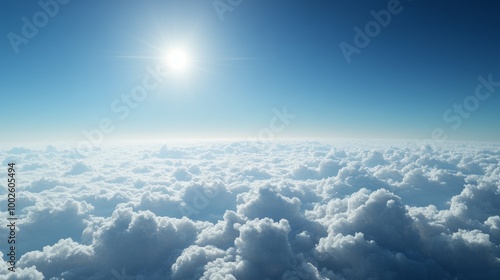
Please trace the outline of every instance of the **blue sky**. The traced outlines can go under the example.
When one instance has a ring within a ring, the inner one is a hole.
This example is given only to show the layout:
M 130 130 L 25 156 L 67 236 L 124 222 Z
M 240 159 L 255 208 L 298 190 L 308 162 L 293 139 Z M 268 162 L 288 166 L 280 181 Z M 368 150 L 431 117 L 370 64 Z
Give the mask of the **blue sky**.
M 33 16 L 43 9 L 34 1 L 2 1 L 0 12 L 2 39 L 0 43 L 2 109 L 0 113 L 0 141 L 76 141 L 83 138 L 82 131 L 96 129 L 104 118 L 112 120 L 115 130 L 105 135 L 105 139 L 143 139 L 256 137 L 274 117 L 273 108 L 281 111 L 283 107 L 296 116 L 276 137 L 429 138 L 437 127 L 450 139 L 500 141 L 498 126 L 500 119 L 500 87 L 483 100 L 474 99 L 479 76 L 500 82 L 500 62 L 499 5 L 492 1 L 454 2 L 452 6 L 443 1 L 400 1 L 397 14 L 392 14 L 390 22 L 362 49 L 347 61 L 339 46 L 343 42 L 354 46 L 355 26 L 361 28 L 374 19 L 370 11 L 386 10 L 390 1 L 284 1 L 244 0 L 220 18 L 211 1 L 74 1 L 58 5 L 58 10 L 26 44 L 19 44 L 17 54 L 8 34 L 22 35 L 23 16 L 33 23 Z M 190 58 L 190 65 L 183 75 L 170 75 L 123 119 L 110 106 L 142 82 L 148 68 L 163 64 L 165 52 L 181 45 Z M 474 109 L 461 115 L 453 108 L 465 101 Z M 483 87 L 483 95 L 489 92 Z

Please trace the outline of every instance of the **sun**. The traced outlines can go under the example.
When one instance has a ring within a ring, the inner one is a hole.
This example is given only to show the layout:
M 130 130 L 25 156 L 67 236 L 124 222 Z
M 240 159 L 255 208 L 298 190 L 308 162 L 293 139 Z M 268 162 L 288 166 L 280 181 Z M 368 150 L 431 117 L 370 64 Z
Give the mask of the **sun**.
M 186 49 L 180 48 L 173 48 L 167 52 L 166 57 L 165 56 L 166 63 L 170 71 L 171 71 L 175 74 L 180 74 L 186 72 L 190 65 L 190 57 Z

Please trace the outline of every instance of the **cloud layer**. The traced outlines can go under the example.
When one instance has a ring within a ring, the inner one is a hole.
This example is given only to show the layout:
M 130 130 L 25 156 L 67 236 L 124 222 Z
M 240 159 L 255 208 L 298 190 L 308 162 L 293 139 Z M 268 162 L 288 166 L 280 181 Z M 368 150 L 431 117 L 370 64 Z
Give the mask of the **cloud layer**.
M 18 255 L 22 255 L 15 274 L 8 272 L 6 263 L 0 264 L 0 279 L 305 279 L 500 279 L 500 143 L 448 143 L 441 146 L 419 145 L 408 142 L 330 142 L 304 141 L 259 143 L 233 142 L 216 142 L 119 145 L 104 147 L 84 159 L 67 146 L 45 146 L 11 147 L 0 150 L 3 165 L 12 160 L 18 164 L 19 242 Z M 6 205 L 6 192 L 1 190 L 0 204 Z M 0 234 L 7 237 L 7 228 L 1 227 Z M 5 242 L 0 245 L 5 259 Z

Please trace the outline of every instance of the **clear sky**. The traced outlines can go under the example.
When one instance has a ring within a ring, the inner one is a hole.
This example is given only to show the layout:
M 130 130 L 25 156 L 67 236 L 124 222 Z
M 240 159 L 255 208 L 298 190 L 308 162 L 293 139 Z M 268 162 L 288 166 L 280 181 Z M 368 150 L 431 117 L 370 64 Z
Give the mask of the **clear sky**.
M 0 3 L 0 28 L 3 36 L 0 42 L 1 80 L 0 141 L 76 141 L 85 137 L 83 131 L 95 131 L 104 119 L 114 132 L 103 132 L 105 139 L 138 139 L 255 137 L 265 129 L 270 129 L 276 137 L 307 137 L 430 138 L 436 128 L 451 139 L 500 141 L 500 85 L 500 43 L 500 5 L 494 1 L 415 1 L 312 1 L 222 0 L 214 5 L 213 1 L 104 1 L 100 0 L 70 1 L 41 0 L 47 7 L 34 1 L 5 0 Z M 161 84 L 148 91 L 142 100 L 122 99 L 147 80 L 150 86 L 156 83 L 147 70 L 162 67 Z M 177 70 L 168 62 L 174 49 L 181 50 L 184 69 Z M 285 106 L 288 114 L 296 115 L 285 124 L 273 122 L 277 117 L 273 110 L 282 111 Z M 357 34 L 355 26 L 372 34 L 369 43 Z M 343 42 L 355 51 L 346 57 L 340 46 Z M 481 85 L 478 76 L 490 79 L 490 85 Z M 380 24 L 369 23 L 375 20 L 372 10 L 378 13 Z

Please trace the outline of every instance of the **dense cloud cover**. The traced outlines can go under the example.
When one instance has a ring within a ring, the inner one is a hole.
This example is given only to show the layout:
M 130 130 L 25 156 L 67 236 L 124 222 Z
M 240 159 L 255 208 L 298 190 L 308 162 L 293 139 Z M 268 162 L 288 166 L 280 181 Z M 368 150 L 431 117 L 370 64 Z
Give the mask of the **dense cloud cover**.
M 303 142 L 272 142 L 268 143 L 222 142 L 117 145 L 101 148 L 84 158 L 67 146 L 37 146 L 4 148 L 0 151 L 3 167 L 11 160 L 17 163 L 19 217 L 18 250 L 20 257 L 16 273 L 9 273 L 5 261 L 0 266 L 0 279 L 304 279 L 500 279 L 500 143 L 448 143 L 441 145 L 419 145 L 409 142 L 320 142 Z M 6 191 L 1 189 L 0 205 L 6 205 Z M 4 261 L 7 243 L 3 240 L 0 245 Z M 0 227 L 0 236 L 7 236 L 7 227 Z M 6 221 L 6 213 L 2 211 L 1 220 Z

